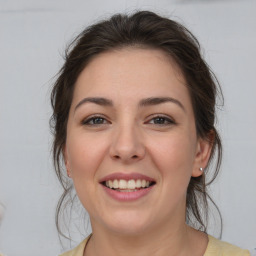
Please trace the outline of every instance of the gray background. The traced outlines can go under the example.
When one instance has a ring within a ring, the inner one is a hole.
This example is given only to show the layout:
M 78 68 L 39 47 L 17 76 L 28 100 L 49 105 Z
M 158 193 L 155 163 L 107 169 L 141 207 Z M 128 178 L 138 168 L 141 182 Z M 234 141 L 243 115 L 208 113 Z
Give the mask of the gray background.
M 223 240 L 251 249 L 256 247 L 256 172 L 255 168 L 256 150 L 256 87 L 255 83 L 256 63 L 256 0 L 218 1 L 203 0 L 199 1 L 149 0 L 114 0 L 110 1 L 96 0 L 55 0 L 0 0 L 0 153 L 0 202 L 5 206 L 0 208 L 2 219 L 0 230 L 0 251 L 10 256 L 34 256 L 57 255 L 61 250 L 54 222 L 54 212 L 56 203 L 61 190 L 53 171 L 50 154 L 51 144 L 48 122 L 51 112 L 49 100 L 50 87 L 54 76 L 63 63 L 62 55 L 67 44 L 86 25 L 117 12 L 130 12 L 136 9 L 144 9 L 153 10 L 182 22 L 197 36 L 202 45 L 206 59 L 219 78 L 225 97 L 225 107 L 219 114 L 219 129 L 223 138 L 224 150 L 224 158 L 221 174 L 211 189 L 223 215 L 224 223 Z M 214 234 L 214 227 L 209 231 Z

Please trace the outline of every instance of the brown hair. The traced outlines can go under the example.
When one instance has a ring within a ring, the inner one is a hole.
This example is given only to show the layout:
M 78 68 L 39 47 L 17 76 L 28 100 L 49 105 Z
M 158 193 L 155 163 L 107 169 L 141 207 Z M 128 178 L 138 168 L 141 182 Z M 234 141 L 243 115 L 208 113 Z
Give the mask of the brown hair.
M 63 158 L 62 151 L 66 141 L 67 123 L 70 108 L 75 84 L 80 73 L 86 66 L 94 56 L 112 49 L 127 47 L 133 47 L 152 48 L 161 50 L 174 59 L 179 66 L 186 80 L 192 102 L 195 118 L 196 128 L 198 137 L 206 139 L 211 139 L 212 146 L 212 150 L 209 163 L 202 176 L 198 177 L 192 177 L 187 190 L 186 211 L 186 215 L 187 223 L 206 233 L 207 228 L 208 206 L 208 199 L 213 203 L 219 213 L 219 210 L 207 193 L 207 186 L 213 182 L 219 171 L 222 154 L 221 140 L 215 128 L 216 116 L 216 98 L 219 94 L 222 100 L 222 94 L 217 79 L 201 56 L 199 43 L 195 37 L 182 25 L 172 20 L 160 16 L 152 12 L 146 11 L 140 11 L 130 15 L 119 14 L 112 16 L 109 20 L 102 21 L 87 28 L 72 42 L 66 51 L 65 62 L 59 73 L 51 94 L 51 101 L 53 110 L 53 114 L 51 118 L 51 126 L 54 134 L 53 149 L 53 155 L 55 170 L 64 191 L 59 201 L 56 212 L 56 222 L 57 228 L 60 234 L 64 235 L 60 226 L 59 218 L 62 211 L 62 208 L 66 206 L 66 197 L 72 189 L 72 184 L 66 176 L 65 168 L 63 168 Z M 215 168 L 213 173 L 209 179 L 209 165 L 212 161 L 216 157 Z

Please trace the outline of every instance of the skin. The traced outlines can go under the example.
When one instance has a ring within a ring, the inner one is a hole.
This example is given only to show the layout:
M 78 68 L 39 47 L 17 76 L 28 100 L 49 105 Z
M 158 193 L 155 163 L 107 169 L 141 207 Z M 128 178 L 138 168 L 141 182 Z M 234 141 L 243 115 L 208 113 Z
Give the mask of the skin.
M 159 50 L 131 48 L 125 48 L 97 55 L 85 68 L 77 79 L 67 125 L 67 138 L 64 153 L 66 167 L 73 181 L 78 197 L 90 216 L 93 234 L 83 254 L 87 256 L 110 255 L 152 255 L 156 256 L 167 255 L 203 255 L 208 241 L 206 235 L 189 227 L 185 223 L 185 212 L 186 192 L 191 176 L 196 177 L 203 173 L 198 169 L 207 165 L 211 147 L 207 141 L 197 137 L 194 116 L 191 101 L 184 78 L 175 62 L 163 52 Z M 135 201 L 125 202 L 117 201 L 106 194 L 99 182 L 104 176 L 116 172 L 130 173 L 135 172 L 149 176 L 155 180 L 156 184 L 147 195 Z M 139 106 L 139 102 L 143 99 L 153 97 L 170 97 L 179 102 L 167 102 L 159 104 L 146 106 Z M 113 102 L 113 106 L 103 106 L 90 102 L 80 103 L 86 97 L 99 97 L 108 99 Z M 101 116 L 96 120 L 91 120 L 92 115 Z M 164 118 L 159 121 L 155 116 L 160 116 Z

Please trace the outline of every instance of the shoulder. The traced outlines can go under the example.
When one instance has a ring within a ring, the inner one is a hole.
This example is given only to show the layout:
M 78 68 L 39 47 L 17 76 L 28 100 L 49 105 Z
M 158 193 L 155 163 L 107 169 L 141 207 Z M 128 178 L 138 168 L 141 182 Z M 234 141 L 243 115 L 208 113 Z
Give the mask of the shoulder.
M 221 241 L 209 235 L 208 237 L 209 239 L 208 245 L 205 253 L 204 256 L 250 256 L 250 254 L 248 250 L 244 250 L 238 247 L 233 245 L 226 242 Z
M 90 236 L 88 237 L 84 240 L 76 247 L 75 248 L 60 255 L 58 256 L 83 256 L 85 247 L 90 237 Z

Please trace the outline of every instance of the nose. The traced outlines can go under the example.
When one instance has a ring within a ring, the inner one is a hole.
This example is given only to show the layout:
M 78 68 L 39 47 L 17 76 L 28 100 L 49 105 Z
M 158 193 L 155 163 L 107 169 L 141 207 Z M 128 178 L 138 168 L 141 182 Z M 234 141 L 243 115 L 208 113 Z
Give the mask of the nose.
M 112 159 L 121 161 L 122 162 L 127 164 L 138 161 L 144 158 L 145 154 L 145 147 L 143 141 L 143 137 L 140 133 L 138 129 L 136 129 L 135 125 L 123 125 L 122 127 L 118 127 L 114 132 L 114 133 L 110 149 L 110 155 Z

